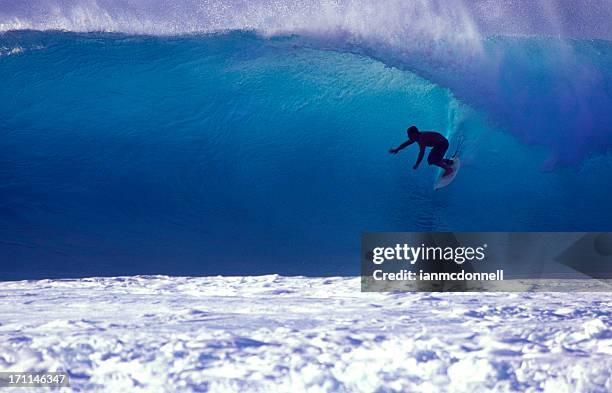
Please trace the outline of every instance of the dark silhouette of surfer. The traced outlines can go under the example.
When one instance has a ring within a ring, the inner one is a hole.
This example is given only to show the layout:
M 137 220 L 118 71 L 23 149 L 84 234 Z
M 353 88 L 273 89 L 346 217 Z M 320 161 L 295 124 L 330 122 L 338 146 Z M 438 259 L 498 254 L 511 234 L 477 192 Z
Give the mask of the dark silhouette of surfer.
M 414 143 L 418 143 L 420 150 L 417 160 L 413 168 L 416 170 L 420 164 L 424 156 L 426 147 L 432 147 L 427 160 L 429 165 L 435 165 L 445 170 L 444 171 L 443 177 L 450 175 L 453 171 L 452 166 L 452 160 L 443 158 L 449 147 L 449 142 L 444 136 L 437 132 L 431 131 L 419 131 L 416 126 L 410 126 L 407 130 L 409 140 L 403 143 L 398 148 L 392 148 L 389 152 L 392 154 L 396 154 L 403 149 Z

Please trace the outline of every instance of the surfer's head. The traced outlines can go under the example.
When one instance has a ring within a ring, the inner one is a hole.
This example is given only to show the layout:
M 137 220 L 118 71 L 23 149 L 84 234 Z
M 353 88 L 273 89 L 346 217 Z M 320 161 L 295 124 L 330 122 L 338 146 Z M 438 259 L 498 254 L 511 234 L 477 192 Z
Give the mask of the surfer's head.
M 419 135 L 419 131 L 417 127 L 413 125 L 414 126 L 410 126 L 407 130 L 407 133 L 410 140 L 417 140 Z

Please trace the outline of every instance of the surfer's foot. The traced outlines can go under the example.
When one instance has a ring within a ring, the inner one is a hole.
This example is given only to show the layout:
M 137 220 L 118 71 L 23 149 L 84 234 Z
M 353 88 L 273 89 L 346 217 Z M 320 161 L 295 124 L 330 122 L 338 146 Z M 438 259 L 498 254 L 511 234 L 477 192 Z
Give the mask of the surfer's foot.
M 451 173 L 452 175 L 453 169 L 451 168 L 447 168 L 444 173 L 442 177 L 445 177 L 450 175 Z

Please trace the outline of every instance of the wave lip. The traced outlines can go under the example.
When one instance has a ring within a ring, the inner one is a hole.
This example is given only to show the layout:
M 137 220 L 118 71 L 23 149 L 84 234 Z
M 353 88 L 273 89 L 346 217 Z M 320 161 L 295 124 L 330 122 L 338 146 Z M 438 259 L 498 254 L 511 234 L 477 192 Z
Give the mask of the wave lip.
M 460 0 L 451 1 L 423 0 L 408 3 L 400 0 L 373 2 L 362 0 L 337 1 L 313 0 L 278 2 L 273 0 L 237 0 L 231 1 L 209 0 L 182 0 L 170 3 L 159 0 L 148 1 L 140 0 L 35 0 L 26 4 L 15 4 L 0 0 L 0 31 L 23 30 L 56 30 L 76 32 L 117 32 L 129 34 L 160 35 L 173 35 L 222 32 L 237 30 L 255 31 L 266 36 L 292 34 L 310 35 L 370 42 L 410 49 L 426 48 L 436 41 L 444 41 L 460 47 L 477 47 L 480 35 L 469 11 Z
M 378 39 L 390 44 L 418 45 L 437 40 L 444 40 L 457 44 L 474 43 L 482 35 L 516 35 L 527 34 L 612 39 L 612 27 L 608 22 L 612 17 L 612 6 L 606 0 L 546 1 L 516 0 L 509 1 L 493 0 L 416 0 L 412 1 L 392 0 L 373 2 L 365 0 L 183 0 L 169 2 L 162 0 L 34 0 L 26 2 L 15 2 L 11 0 L 0 0 L 0 31 L 19 30 L 60 30 L 78 32 L 121 32 L 131 34 L 172 35 L 198 32 L 203 33 L 232 30 L 255 30 L 264 34 L 311 32 L 321 34 L 341 31 L 360 39 Z

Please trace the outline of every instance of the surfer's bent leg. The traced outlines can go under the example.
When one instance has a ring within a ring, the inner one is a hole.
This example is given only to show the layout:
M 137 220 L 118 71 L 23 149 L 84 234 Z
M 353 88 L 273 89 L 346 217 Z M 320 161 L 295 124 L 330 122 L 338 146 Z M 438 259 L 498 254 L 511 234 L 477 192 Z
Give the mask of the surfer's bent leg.
M 449 147 L 448 141 L 444 141 L 434 146 L 428 156 L 428 165 L 436 165 L 444 160 L 444 156 L 447 151 Z
M 445 141 L 433 147 L 428 157 L 428 165 L 435 165 L 441 167 L 445 171 L 443 175 L 444 176 L 448 175 L 452 173 L 452 169 L 449 163 L 444 158 L 444 156 L 447 151 L 449 147 L 448 141 Z

